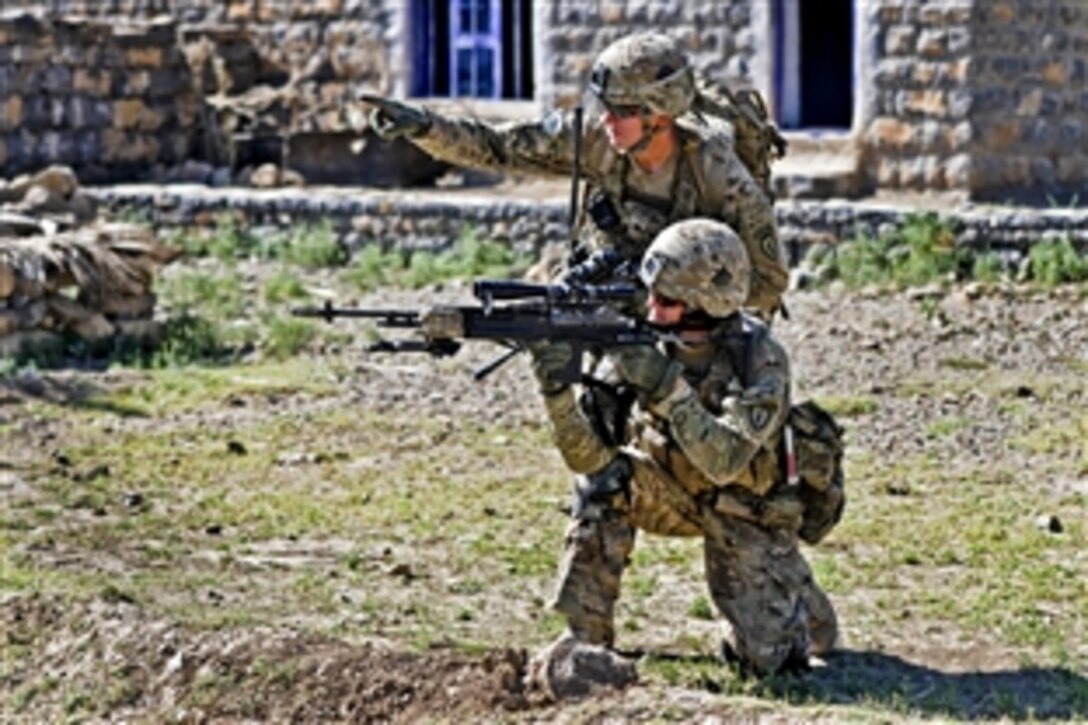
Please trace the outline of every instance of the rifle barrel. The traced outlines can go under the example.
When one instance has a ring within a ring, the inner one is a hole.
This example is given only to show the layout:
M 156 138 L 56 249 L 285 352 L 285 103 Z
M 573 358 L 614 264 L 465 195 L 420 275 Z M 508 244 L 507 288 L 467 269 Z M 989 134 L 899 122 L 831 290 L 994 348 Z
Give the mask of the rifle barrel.
M 303 307 L 291 309 L 291 315 L 298 317 L 317 317 L 330 321 L 337 318 L 360 318 L 381 320 L 380 325 L 390 327 L 418 327 L 421 313 L 411 310 L 337 307 L 328 301 L 323 305 L 319 307 Z

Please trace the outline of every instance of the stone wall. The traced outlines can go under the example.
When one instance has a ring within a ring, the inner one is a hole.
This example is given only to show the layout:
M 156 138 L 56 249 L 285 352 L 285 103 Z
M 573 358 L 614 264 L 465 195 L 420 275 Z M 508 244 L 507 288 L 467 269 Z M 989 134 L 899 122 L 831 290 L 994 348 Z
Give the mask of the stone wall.
M 880 188 L 962 190 L 977 199 L 1039 201 L 1050 195 L 1060 198 L 1083 192 L 1088 176 L 1088 140 L 1083 119 L 1088 108 L 1088 7 L 1080 0 L 876 0 L 865 4 L 865 13 L 870 107 L 861 136 L 864 147 L 865 170 Z
M 169 18 L 151 23 L 133 23 L 120 26 L 67 19 L 39 19 L 29 15 L 0 17 L 0 169 L 6 177 L 55 163 L 66 164 L 76 169 L 83 181 L 141 178 L 154 164 L 173 164 L 189 157 L 198 105 L 187 66 L 175 42 L 176 28 Z
M 973 184 L 972 159 L 974 132 L 971 117 L 973 99 L 970 87 L 974 36 L 972 25 L 973 0 L 873 0 L 863 5 L 868 72 L 861 82 L 872 84 L 865 89 L 870 105 L 861 134 L 865 170 L 877 187 L 913 189 L 968 189 Z
M 664 31 L 682 40 L 693 58 L 695 65 L 713 78 L 740 86 L 751 85 L 752 67 L 760 44 L 765 42 L 756 32 L 754 19 L 767 3 L 760 0 L 557 0 L 539 4 L 538 14 L 544 59 L 538 70 L 538 85 L 546 103 L 571 106 L 580 98 L 596 55 L 611 42 L 628 34 L 641 31 Z
M 116 212 L 138 212 L 159 227 L 213 226 L 224 214 L 257 231 L 328 220 L 349 251 L 375 244 L 387 249 L 423 249 L 436 251 L 448 248 L 466 228 L 477 231 L 482 237 L 505 243 L 527 253 L 539 255 L 545 246 L 569 243 L 567 199 L 497 199 L 486 195 L 326 190 L 279 190 L 272 192 L 194 187 L 121 186 L 91 190 L 96 199 Z M 974 250 L 999 252 L 1014 269 L 1024 258 L 1032 244 L 1042 239 L 1069 238 L 1082 254 L 1088 254 L 1088 210 L 1009 208 L 950 209 L 940 214 L 955 230 L 957 243 Z M 875 202 L 823 201 L 780 201 L 775 208 L 779 232 L 792 264 L 797 265 L 813 245 L 833 245 L 853 238 L 859 233 L 874 237 L 902 225 L 917 209 Z
M 975 36 L 971 75 L 972 108 L 971 114 L 974 136 L 972 188 L 976 196 L 1004 199 L 1022 198 L 1026 192 L 1035 197 L 1069 197 L 1079 194 L 1083 202 L 1088 180 L 1088 138 L 1085 133 L 1085 118 L 1088 111 L 1088 5 L 1081 0 L 989 0 L 976 3 L 972 31 Z
M 204 69 L 201 92 L 239 95 L 262 83 L 277 86 L 291 80 L 291 90 L 301 112 L 294 121 L 300 131 L 342 131 L 354 125 L 347 112 L 357 86 L 385 93 L 393 91 L 396 67 L 394 59 L 403 55 L 401 25 L 405 4 L 397 1 L 343 0 L 4 0 L 4 9 L 21 9 L 47 16 L 80 16 L 113 22 L 119 19 L 169 17 L 185 29 L 185 42 L 190 45 L 206 37 L 219 67 Z

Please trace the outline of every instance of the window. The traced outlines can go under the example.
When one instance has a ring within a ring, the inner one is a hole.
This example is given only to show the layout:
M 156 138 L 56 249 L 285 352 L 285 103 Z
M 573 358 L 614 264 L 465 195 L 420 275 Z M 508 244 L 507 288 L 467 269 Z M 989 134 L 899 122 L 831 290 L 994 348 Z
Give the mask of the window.
M 531 0 L 412 0 L 412 95 L 478 98 L 502 98 L 519 99 L 532 97 Z

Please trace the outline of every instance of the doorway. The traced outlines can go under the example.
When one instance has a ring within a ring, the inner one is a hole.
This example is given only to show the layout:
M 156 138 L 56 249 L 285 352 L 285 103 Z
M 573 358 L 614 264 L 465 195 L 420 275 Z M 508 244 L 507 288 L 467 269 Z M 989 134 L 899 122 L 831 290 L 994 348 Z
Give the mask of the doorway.
M 854 0 L 774 0 L 775 88 L 777 121 L 783 129 L 849 129 L 852 123 L 854 96 Z

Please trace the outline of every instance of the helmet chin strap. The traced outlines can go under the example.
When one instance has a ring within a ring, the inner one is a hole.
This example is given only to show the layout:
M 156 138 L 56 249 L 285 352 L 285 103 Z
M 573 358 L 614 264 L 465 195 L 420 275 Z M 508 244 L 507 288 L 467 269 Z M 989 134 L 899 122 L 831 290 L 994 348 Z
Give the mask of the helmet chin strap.
M 624 153 L 631 156 L 636 155 L 647 149 L 656 136 L 665 131 L 667 127 L 663 126 L 657 126 L 650 124 L 654 113 L 649 109 L 643 109 L 640 114 L 642 125 L 642 134 L 639 140 L 633 145 L 627 149 Z

